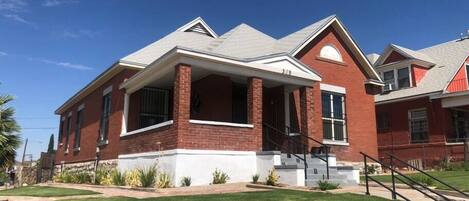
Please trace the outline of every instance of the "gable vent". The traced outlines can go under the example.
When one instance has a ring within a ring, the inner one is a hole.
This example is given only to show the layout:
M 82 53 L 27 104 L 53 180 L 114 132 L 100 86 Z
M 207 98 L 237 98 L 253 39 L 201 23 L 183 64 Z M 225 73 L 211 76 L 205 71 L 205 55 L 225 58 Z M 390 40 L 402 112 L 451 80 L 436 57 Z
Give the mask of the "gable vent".
M 193 32 L 206 35 L 208 36 L 212 36 L 208 30 L 200 23 L 199 23 L 195 24 L 195 25 L 191 27 L 184 31 L 187 32 Z

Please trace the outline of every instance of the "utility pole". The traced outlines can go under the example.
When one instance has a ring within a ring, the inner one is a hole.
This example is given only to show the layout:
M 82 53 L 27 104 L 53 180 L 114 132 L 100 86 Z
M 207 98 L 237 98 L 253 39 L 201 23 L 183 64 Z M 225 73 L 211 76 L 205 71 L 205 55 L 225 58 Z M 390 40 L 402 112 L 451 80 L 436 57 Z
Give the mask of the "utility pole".
M 20 169 L 19 175 L 19 179 L 18 184 L 19 182 L 19 187 L 21 187 L 23 183 L 22 184 L 23 180 L 22 179 L 23 175 L 23 171 L 25 156 L 27 146 L 28 142 L 28 138 L 26 138 L 24 148 L 22 159 L 21 165 L 19 169 Z

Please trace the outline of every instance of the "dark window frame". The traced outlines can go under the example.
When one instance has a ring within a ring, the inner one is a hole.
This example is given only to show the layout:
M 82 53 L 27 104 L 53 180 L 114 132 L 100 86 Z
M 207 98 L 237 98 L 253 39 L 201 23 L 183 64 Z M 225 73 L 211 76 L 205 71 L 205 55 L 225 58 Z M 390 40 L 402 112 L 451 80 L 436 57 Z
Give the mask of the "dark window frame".
M 348 136 L 347 130 L 346 109 L 346 95 L 344 94 L 328 91 L 321 91 L 322 111 L 323 135 L 323 139 L 328 140 L 340 142 L 348 142 L 347 136 Z M 338 96 L 340 99 L 340 112 L 336 111 L 337 110 L 337 106 L 335 101 Z M 337 133 L 340 129 L 342 133 L 338 136 Z M 325 108 L 326 105 L 330 108 Z M 328 104 L 324 103 L 328 102 Z M 330 130 L 330 134 L 328 133 Z
M 167 121 L 171 119 L 170 106 L 171 105 L 170 100 L 170 95 L 171 91 L 167 89 L 150 87 L 145 87 L 139 91 L 141 96 L 140 100 L 139 123 L 139 128 L 143 128 Z M 163 100 L 162 105 L 159 106 L 146 101 L 150 98 L 156 98 L 156 100 Z M 155 112 L 159 109 L 158 108 L 162 109 L 163 111 L 159 113 Z M 163 93 L 163 97 L 156 97 L 156 96 L 162 95 Z M 157 121 L 154 120 L 158 118 L 162 120 Z M 153 106 L 157 106 L 156 108 L 150 108 Z M 152 123 L 147 121 L 155 121 Z
M 69 140 L 72 128 L 72 122 L 71 124 L 72 119 L 72 115 L 70 113 L 67 117 L 66 130 L 66 140 L 64 148 L 65 146 L 65 152 L 68 152 L 69 148 Z
M 75 131 L 74 144 L 74 149 L 80 148 L 81 140 L 81 132 L 83 124 L 84 114 L 84 109 L 81 109 L 77 111 L 76 119 L 75 123 L 76 123 Z
M 429 136 L 429 135 L 428 113 L 426 108 L 421 108 L 417 109 L 413 109 L 408 111 L 409 128 L 410 138 L 410 142 L 413 143 L 424 143 L 428 142 Z M 422 112 L 422 111 L 426 112 L 424 117 L 414 117 L 413 114 L 418 112 Z M 419 126 L 424 128 L 416 128 L 413 126 Z M 414 131 L 418 129 L 422 129 L 422 131 Z
M 104 94 L 102 98 L 102 110 L 100 124 L 99 134 L 99 138 L 98 140 L 100 144 L 104 144 L 106 143 L 108 139 L 109 127 L 109 119 L 111 115 L 112 105 L 112 92 L 110 92 L 105 94 Z

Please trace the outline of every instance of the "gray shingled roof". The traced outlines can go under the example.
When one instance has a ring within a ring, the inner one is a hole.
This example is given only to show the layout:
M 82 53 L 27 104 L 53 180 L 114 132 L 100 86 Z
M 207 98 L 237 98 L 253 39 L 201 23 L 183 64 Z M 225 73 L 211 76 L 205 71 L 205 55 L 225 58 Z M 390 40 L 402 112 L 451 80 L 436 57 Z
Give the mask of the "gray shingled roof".
M 205 51 L 240 59 L 248 59 L 282 53 L 290 53 L 306 41 L 316 33 L 331 20 L 336 16 L 332 15 L 278 40 L 255 29 L 245 24 L 241 24 L 217 38 L 215 38 L 202 34 L 191 32 L 176 31 L 149 45 L 121 59 L 121 61 L 133 63 L 137 63 L 147 65 L 159 58 L 165 53 L 176 46 L 188 48 L 196 50 Z
M 386 101 L 396 99 L 437 92 L 442 92 L 447 84 L 456 72 L 462 65 L 469 54 L 469 39 L 462 40 L 458 39 L 416 51 L 419 54 L 424 54 L 433 60 L 436 65 L 428 70 L 424 77 L 415 87 L 393 91 L 387 94 L 377 95 L 374 97 L 376 102 Z
M 409 58 L 423 60 L 421 61 L 426 61 L 432 63 L 434 63 L 434 60 L 429 56 L 422 52 L 415 51 L 404 47 L 399 46 L 395 44 L 390 44 L 390 46 L 400 53 Z

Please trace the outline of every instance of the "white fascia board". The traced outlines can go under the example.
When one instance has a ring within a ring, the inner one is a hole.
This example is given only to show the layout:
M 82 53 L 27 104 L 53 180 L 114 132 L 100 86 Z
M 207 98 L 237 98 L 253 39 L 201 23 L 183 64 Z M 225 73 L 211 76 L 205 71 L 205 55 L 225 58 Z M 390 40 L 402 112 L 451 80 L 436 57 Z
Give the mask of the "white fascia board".
M 321 83 L 320 84 L 320 90 L 323 91 L 336 92 L 334 93 L 346 94 L 346 88 L 339 86 L 329 84 Z
M 295 70 L 293 71 L 303 72 L 312 75 L 312 76 L 315 80 L 319 82 L 323 79 L 315 72 L 308 67 L 300 63 L 295 59 L 291 57 L 286 55 L 281 55 L 283 56 L 278 56 L 264 59 L 256 60 L 249 63 L 259 63 L 278 68 L 284 69 Z
M 218 38 L 218 36 L 210 27 L 201 17 L 198 17 L 196 18 L 190 22 L 184 25 L 177 29 L 177 31 L 179 31 L 183 32 L 189 29 L 198 23 L 202 24 L 207 31 L 211 34 L 212 37 L 217 38 Z
M 352 45 L 354 49 L 358 52 L 359 56 L 364 62 L 366 66 L 364 67 L 369 69 L 375 77 L 377 80 L 382 81 L 380 77 L 376 71 L 374 70 L 373 66 L 366 57 L 366 56 L 361 50 L 358 46 L 345 28 L 342 24 L 338 19 L 339 18 L 335 17 L 331 20 L 324 26 L 312 36 L 301 45 L 295 49 L 292 53 L 293 56 L 297 55 L 301 50 L 313 40 L 327 28 L 333 24 L 333 23 L 337 23 L 337 24 L 348 40 Z

